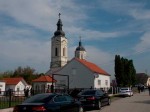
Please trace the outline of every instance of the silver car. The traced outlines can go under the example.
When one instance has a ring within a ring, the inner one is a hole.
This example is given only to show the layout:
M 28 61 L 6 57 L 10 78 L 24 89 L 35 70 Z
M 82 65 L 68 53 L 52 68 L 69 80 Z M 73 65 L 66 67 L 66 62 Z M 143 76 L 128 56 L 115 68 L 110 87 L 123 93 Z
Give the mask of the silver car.
M 121 89 L 120 87 L 119 94 L 121 96 L 133 96 L 133 92 L 131 88 L 129 87 L 122 87 Z

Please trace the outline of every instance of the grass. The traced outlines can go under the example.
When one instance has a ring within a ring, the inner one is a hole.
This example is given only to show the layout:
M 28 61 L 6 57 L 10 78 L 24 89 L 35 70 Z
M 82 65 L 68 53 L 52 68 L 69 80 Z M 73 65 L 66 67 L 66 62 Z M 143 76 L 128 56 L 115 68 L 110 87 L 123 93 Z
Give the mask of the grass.
M 25 98 L 18 97 L 14 97 L 11 99 L 10 106 L 9 103 L 9 99 L 6 97 L 1 97 L 0 100 L 0 109 L 6 109 L 4 108 L 14 107 L 14 106 L 22 103 L 25 99 Z

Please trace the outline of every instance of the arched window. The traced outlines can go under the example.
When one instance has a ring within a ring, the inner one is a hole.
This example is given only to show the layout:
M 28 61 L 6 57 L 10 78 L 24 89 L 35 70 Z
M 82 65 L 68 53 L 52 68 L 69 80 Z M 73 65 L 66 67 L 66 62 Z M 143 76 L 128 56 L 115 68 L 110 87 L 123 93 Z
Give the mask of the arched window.
M 58 48 L 55 48 L 55 56 L 58 56 Z
M 63 48 L 63 56 L 65 56 L 66 48 Z

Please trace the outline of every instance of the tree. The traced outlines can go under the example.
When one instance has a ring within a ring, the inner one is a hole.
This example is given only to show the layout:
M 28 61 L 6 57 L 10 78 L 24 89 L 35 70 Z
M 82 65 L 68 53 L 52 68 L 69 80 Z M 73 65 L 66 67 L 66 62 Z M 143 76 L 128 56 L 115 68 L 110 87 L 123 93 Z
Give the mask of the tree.
M 3 73 L 0 73 L 0 79 L 4 78 L 8 78 L 12 77 L 13 73 L 13 71 L 7 71 Z
M 25 81 L 29 84 L 31 84 L 33 79 L 37 78 L 45 73 L 39 73 L 41 74 L 35 73 L 35 69 L 32 68 L 28 66 L 24 68 L 20 66 L 18 68 L 13 71 L 7 71 L 3 73 L 0 73 L 0 79 L 6 78 L 17 77 L 23 77 Z
M 28 84 L 31 84 L 32 80 L 37 76 L 35 76 L 36 72 L 35 74 L 35 69 L 31 68 L 28 66 L 24 68 L 23 69 L 20 65 L 14 72 L 13 77 L 23 77 L 24 79 L 24 81 L 25 79 Z
M 133 61 L 131 60 L 126 59 L 122 57 L 121 59 L 120 56 L 121 55 L 116 55 L 115 58 L 115 73 L 116 81 L 118 86 L 129 86 L 134 85 L 136 80 L 135 75 L 136 75 L 136 71 L 133 64 Z
M 141 84 L 145 85 L 149 76 L 145 73 L 139 73 L 137 74 L 136 75 L 136 84 Z

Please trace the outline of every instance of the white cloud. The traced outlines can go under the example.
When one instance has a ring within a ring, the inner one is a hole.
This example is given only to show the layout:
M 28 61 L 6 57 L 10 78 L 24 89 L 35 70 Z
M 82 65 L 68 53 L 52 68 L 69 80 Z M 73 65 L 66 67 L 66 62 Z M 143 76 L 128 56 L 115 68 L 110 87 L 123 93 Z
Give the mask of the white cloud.
M 58 19 L 58 15 L 56 15 L 60 12 L 62 12 L 62 18 L 65 24 L 66 21 L 68 25 L 69 24 L 77 24 L 73 21 L 80 19 L 85 18 L 85 14 L 77 7 L 75 6 L 78 6 L 71 1 L 67 0 L 64 1 L 60 0 L 22 0 L 5 1 L 5 0 L 4 1 L 0 1 L 0 12 L 2 12 L 6 14 L 7 15 L 12 17 L 18 21 L 22 22 L 22 23 L 30 25 L 40 29 L 43 29 L 47 31 L 53 31 L 55 30 L 54 23 L 56 24 L 56 23 Z M 80 11 L 80 13 L 77 12 Z
M 124 35 L 126 35 L 130 32 L 122 31 L 116 31 L 108 32 L 110 31 L 106 32 L 98 31 L 94 30 L 84 29 L 80 27 L 81 28 L 77 27 L 79 28 L 75 27 L 69 27 L 71 28 L 66 28 L 66 32 L 70 32 L 67 34 L 72 35 L 77 37 L 78 36 L 79 37 L 80 36 L 84 38 L 86 40 L 99 40 L 111 38 L 116 38 L 120 37 Z
M 93 62 L 98 64 L 101 65 L 107 64 L 111 62 L 114 57 L 112 57 L 112 54 L 110 54 L 100 49 L 96 48 L 92 46 L 85 46 L 85 48 L 87 52 L 87 59 L 92 61 Z
M 0 31 L 2 35 L 0 35 L 1 36 L 0 41 L 0 59 L 1 61 L 0 66 L 1 66 L 0 70 L 8 70 L 8 68 L 11 69 L 17 68 L 19 66 L 31 66 L 37 70 L 39 71 L 46 72 L 45 70 L 49 68 L 50 56 L 51 49 L 50 48 L 51 46 L 50 41 L 41 41 L 36 38 L 37 35 L 33 30 L 29 29 L 24 29 L 12 27 L 6 27 L 0 30 L 2 31 Z M 27 38 L 25 37 L 30 36 Z M 33 38 L 28 38 L 31 37 Z M 4 67 L 6 68 L 3 68 Z
M 144 2 L 136 2 L 128 0 L 112 0 L 114 1 L 110 0 L 106 0 L 108 1 L 99 1 L 100 8 L 102 8 L 109 12 L 110 12 L 121 15 L 132 15 L 132 12 L 136 10 L 138 11 L 139 9 L 140 11 L 141 7 L 142 9 L 145 4 Z
M 138 20 L 146 20 L 150 21 L 149 18 L 150 20 L 150 11 L 145 9 L 142 9 L 138 10 L 132 10 L 132 12 L 131 13 L 134 18 Z
M 141 38 L 141 40 L 134 48 L 135 52 L 137 53 L 141 53 L 147 51 L 149 51 L 150 47 L 150 32 L 145 32 Z

